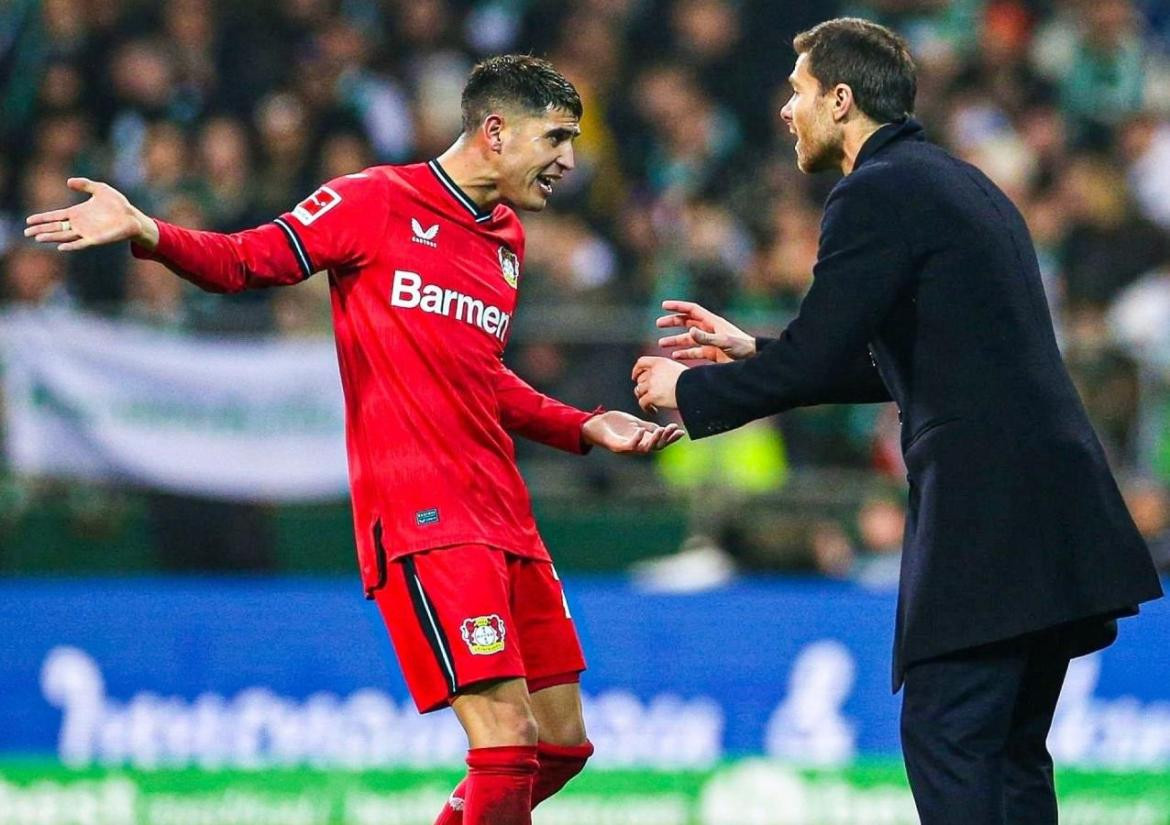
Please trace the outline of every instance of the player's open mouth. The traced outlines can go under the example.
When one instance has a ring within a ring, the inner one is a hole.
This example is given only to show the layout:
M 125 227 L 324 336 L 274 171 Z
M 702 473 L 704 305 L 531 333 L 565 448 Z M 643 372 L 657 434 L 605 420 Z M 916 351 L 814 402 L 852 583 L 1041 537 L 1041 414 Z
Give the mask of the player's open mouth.
M 542 193 L 546 197 L 551 196 L 556 178 L 546 175 L 537 175 L 536 182 Z

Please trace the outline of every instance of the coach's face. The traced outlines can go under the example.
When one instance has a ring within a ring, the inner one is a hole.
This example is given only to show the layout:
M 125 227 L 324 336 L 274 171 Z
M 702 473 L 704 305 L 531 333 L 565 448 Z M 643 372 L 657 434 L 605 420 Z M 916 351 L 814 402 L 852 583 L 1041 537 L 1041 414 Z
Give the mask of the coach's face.
M 834 114 L 837 97 L 834 89 L 822 90 L 820 83 L 809 71 L 808 56 L 806 52 L 798 56 L 793 73 L 788 78 L 794 92 L 781 110 L 781 116 L 796 140 L 797 168 L 806 173 L 813 173 L 839 167 L 843 150 L 843 132 L 838 119 Z
M 502 199 L 517 208 L 537 212 L 544 208 L 558 181 L 575 166 L 573 141 L 581 133 L 578 119 L 571 113 L 561 109 L 550 109 L 538 114 L 514 113 L 504 118 L 499 134 L 499 149 L 497 163 L 499 191 Z

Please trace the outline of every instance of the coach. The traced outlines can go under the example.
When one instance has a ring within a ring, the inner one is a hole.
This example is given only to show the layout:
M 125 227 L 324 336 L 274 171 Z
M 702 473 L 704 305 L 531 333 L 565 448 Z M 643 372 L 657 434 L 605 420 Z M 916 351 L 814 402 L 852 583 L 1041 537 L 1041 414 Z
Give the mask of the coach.
M 893 660 L 894 690 L 903 687 L 902 738 L 907 771 L 923 825 L 1055 825 L 1057 817 L 1051 762 L 1045 742 L 1069 659 L 1109 644 L 1116 635 L 1115 617 L 1135 614 L 1138 604 L 1162 595 L 1148 551 L 1133 525 L 1057 348 L 1030 236 L 1018 210 L 984 174 L 927 142 L 914 119 L 915 66 L 903 40 L 883 27 L 858 19 L 835 19 L 796 36 L 792 96 L 780 113 L 796 137 L 797 165 L 807 173 L 839 168 L 845 175 L 826 200 L 815 278 L 796 318 L 776 340 L 754 339 L 694 303 L 666 302 L 672 313 L 658 324 L 691 329 L 662 340 L 676 359 L 642 358 L 635 367 L 636 394 L 643 408 L 679 408 L 691 438 L 706 437 L 796 406 L 895 400 L 900 410 L 909 495 Z M 697 357 L 726 362 L 687 369 L 680 361 Z

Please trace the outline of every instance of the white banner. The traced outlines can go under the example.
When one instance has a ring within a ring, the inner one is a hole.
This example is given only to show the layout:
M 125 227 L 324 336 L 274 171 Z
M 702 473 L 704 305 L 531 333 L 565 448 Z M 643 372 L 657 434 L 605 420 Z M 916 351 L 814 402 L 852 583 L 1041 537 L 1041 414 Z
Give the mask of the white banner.
M 0 317 L 0 361 L 3 365 L 8 459 L 16 472 L 34 475 L 117 481 L 177 492 L 246 500 L 309 500 L 344 496 L 347 491 L 343 406 L 334 346 L 330 340 L 232 339 L 203 338 L 58 311 L 11 312 Z

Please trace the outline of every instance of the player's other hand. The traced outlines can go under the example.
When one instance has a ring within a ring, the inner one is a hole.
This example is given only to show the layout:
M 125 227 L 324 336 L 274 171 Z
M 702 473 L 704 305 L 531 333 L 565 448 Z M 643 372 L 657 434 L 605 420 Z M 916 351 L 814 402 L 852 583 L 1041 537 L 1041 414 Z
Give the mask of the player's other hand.
M 59 251 L 76 251 L 94 246 L 130 240 L 152 249 L 157 245 L 159 235 L 157 224 L 134 206 L 117 190 L 107 184 L 83 178 L 69 178 L 66 185 L 72 190 L 90 195 L 88 200 L 69 207 L 33 215 L 27 218 L 24 235 L 38 242 L 56 244 Z
M 588 419 L 582 429 L 583 438 L 587 443 L 603 447 L 617 453 L 646 453 L 661 449 L 679 440 L 683 434 L 678 425 L 674 423 L 662 426 L 620 411 L 608 411 Z
M 640 407 L 644 410 L 653 412 L 659 409 L 677 409 L 676 388 L 679 376 L 688 368 L 684 365 L 666 358 L 646 356 L 638 359 L 634 366 L 631 377 L 635 384 L 634 393 Z
M 661 307 L 672 314 L 657 318 L 656 325 L 659 329 L 674 328 L 686 328 L 684 332 L 660 338 L 658 344 L 665 349 L 674 349 L 670 356 L 676 360 L 704 360 L 721 363 L 750 357 L 756 353 L 755 339 L 728 321 L 693 302 L 674 300 L 665 300 Z

